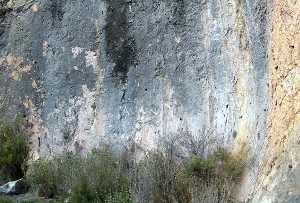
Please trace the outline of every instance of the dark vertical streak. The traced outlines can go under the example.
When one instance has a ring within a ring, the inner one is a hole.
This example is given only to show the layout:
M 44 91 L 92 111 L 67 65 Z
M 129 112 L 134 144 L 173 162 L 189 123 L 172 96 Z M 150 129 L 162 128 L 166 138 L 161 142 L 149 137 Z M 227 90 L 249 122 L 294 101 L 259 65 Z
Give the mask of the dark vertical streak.
M 53 21 L 53 25 L 55 25 L 57 23 L 61 22 L 63 19 L 64 13 L 63 8 L 65 4 L 65 1 L 63 0 L 52 0 L 51 3 L 50 9 Z
M 176 4 L 175 11 L 174 10 L 174 15 L 175 19 L 174 26 L 178 28 L 184 26 L 185 24 L 185 5 L 184 0 L 175 0 Z
M 120 78 L 122 82 L 126 82 L 127 78 L 127 74 L 131 65 L 133 65 L 135 58 L 136 53 L 135 48 L 135 42 L 134 38 L 130 36 L 129 32 L 128 13 L 129 2 L 122 0 L 107 0 L 108 5 L 107 12 L 106 38 L 107 54 L 115 65 L 113 72 L 113 76 Z

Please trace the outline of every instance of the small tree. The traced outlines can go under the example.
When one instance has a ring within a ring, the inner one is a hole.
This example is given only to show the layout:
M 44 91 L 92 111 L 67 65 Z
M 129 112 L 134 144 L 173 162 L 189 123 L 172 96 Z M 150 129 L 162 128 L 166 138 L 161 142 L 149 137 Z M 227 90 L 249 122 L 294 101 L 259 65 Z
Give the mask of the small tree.
M 23 177 L 25 172 L 25 167 L 29 149 L 28 150 L 27 141 L 24 125 L 24 117 L 18 115 L 14 122 L 0 121 L 0 175 L 4 176 L 4 178 L 11 179 L 18 179 Z

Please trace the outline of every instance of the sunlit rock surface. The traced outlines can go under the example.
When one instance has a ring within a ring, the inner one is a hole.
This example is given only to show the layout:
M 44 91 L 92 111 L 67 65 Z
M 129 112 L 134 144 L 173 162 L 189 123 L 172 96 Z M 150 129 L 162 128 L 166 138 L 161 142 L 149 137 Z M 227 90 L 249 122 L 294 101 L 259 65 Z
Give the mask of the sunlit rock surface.
M 288 202 L 293 203 L 300 202 L 300 168 L 299 164 L 300 158 L 300 1 L 294 0 L 285 1 L 279 0 L 273 2 L 271 39 L 270 64 L 268 68 L 270 73 L 270 110 L 268 115 L 267 140 L 264 157 L 261 163 L 262 165 L 258 178 L 257 184 L 258 184 L 256 199 L 254 202 Z
M 19 111 L 27 115 L 32 133 L 31 141 L 32 159 L 42 158 L 61 153 L 66 150 L 84 153 L 103 143 L 112 143 L 116 148 L 135 145 L 136 153 L 162 146 L 163 141 L 189 135 L 216 138 L 217 142 L 236 152 L 246 145 L 249 152 L 249 163 L 242 186 L 238 192 L 241 200 L 252 199 L 254 195 L 258 201 L 276 202 L 275 191 L 281 191 L 280 187 L 281 174 L 287 177 L 289 173 L 297 174 L 299 122 L 299 0 L 227 0 L 221 1 L 203 0 L 12 0 L 4 0 L 0 4 L 0 116 L 13 118 Z M 283 163 L 282 168 L 277 170 L 272 164 L 275 157 Z M 274 198 L 262 199 L 267 193 Z M 286 188 L 293 184 L 287 180 Z M 273 180 L 274 173 L 278 180 Z

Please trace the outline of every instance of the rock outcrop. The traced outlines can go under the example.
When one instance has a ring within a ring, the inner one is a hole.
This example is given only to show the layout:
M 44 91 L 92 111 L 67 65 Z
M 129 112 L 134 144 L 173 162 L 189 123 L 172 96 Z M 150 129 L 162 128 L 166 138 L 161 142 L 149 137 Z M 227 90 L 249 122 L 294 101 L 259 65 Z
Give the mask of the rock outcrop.
M 0 186 L 0 195 L 17 195 L 26 193 L 28 190 L 28 185 L 26 183 L 23 179 L 18 179 L 20 180 L 9 182 L 7 183 L 2 186 Z
M 66 150 L 84 153 L 104 142 L 108 142 L 118 147 L 135 145 L 136 154 L 160 146 L 164 140 L 190 135 L 215 138 L 219 144 L 238 152 L 242 147 L 247 146 L 249 163 L 239 194 L 240 198 L 244 200 L 253 198 L 262 201 L 276 202 L 277 196 L 281 192 L 297 196 L 299 187 L 286 177 L 299 177 L 297 163 L 299 159 L 297 151 L 299 139 L 299 5 L 298 0 L 228 0 L 222 1 L 202 0 L 7 0 L 0 3 L 0 117 L 12 117 L 19 112 L 27 114 L 32 135 L 31 139 L 32 159 L 54 155 Z M 279 184 L 284 179 L 286 184 Z
M 300 1 L 291 0 L 287 1 L 278 0 L 274 0 L 273 4 L 272 19 L 270 62 L 269 68 L 270 74 L 270 110 L 268 115 L 267 138 L 264 157 L 261 163 L 262 165 L 258 178 L 258 192 L 255 202 L 289 202 L 293 203 L 300 202 L 300 168 L 299 164 L 300 158 Z

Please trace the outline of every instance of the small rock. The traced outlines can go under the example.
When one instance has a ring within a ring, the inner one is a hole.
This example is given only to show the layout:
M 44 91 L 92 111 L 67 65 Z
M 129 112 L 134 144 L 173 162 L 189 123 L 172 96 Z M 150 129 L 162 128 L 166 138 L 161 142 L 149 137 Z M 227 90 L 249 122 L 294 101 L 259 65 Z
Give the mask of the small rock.
M 15 181 L 9 182 L 1 186 L 0 187 L 0 194 L 11 195 L 17 195 L 26 193 L 28 189 L 28 185 L 26 183 L 23 179 L 20 179 Z

